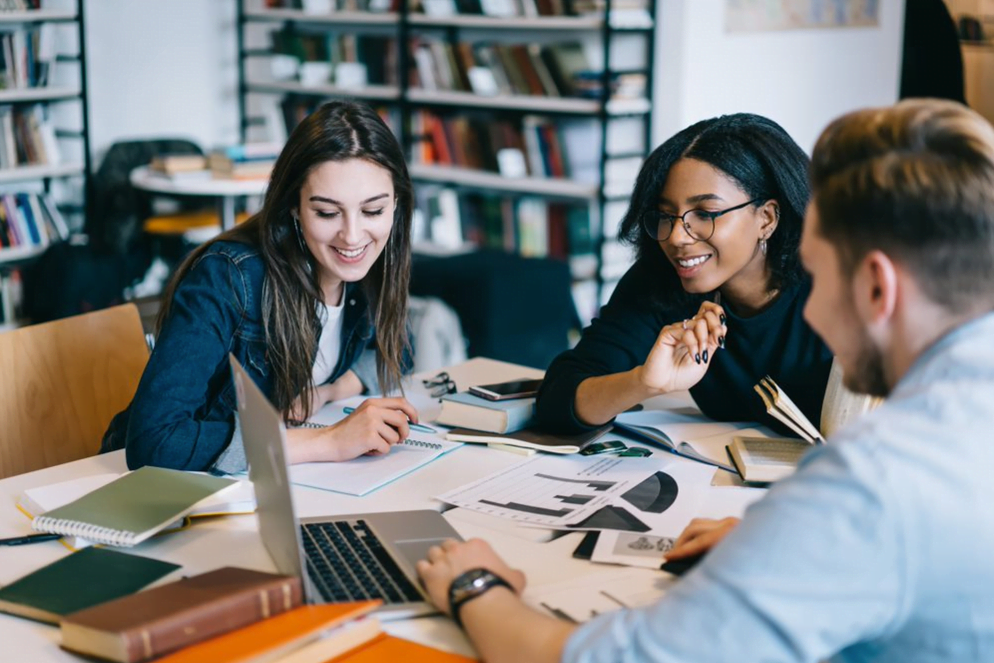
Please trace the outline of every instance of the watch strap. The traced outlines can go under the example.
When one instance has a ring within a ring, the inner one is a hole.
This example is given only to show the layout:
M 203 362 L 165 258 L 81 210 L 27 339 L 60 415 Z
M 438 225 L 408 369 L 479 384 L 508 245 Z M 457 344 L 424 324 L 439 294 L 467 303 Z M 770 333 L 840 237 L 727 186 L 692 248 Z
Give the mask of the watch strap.
M 505 587 L 514 592 L 513 587 L 506 580 L 487 569 L 475 568 L 464 572 L 455 578 L 449 586 L 449 599 L 451 615 L 457 626 L 464 628 L 459 614 L 462 607 L 470 601 L 484 594 L 495 587 Z M 468 576 L 477 574 L 482 571 L 483 577 L 475 582 L 475 587 L 470 591 L 457 598 L 455 588 Z

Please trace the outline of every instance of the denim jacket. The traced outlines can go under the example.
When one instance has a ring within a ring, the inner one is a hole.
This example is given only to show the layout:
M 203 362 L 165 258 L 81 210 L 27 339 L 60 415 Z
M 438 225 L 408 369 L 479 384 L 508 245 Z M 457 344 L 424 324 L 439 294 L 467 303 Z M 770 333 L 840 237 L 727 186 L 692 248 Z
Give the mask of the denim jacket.
M 163 326 L 130 406 L 114 418 L 104 436 L 101 452 L 125 448 L 128 468 L 150 465 L 187 470 L 207 470 L 218 473 L 232 473 L 246 469 L 244 450 L 236 419 L 235 397 L 227 353 L 232 353 L 267 396 L 271 396 L 271 368 L 267 357 L 261 301 L 266 268 L 255 247 L 235 241 L 217 242 L 198 258 L 176 289 L 169 315 Z M 345 307 L 340 356 L 329 382 L 352 369 L 369 391 L 376 384 L 374 331 L 368 301 L 357 283 L 345 283 Z

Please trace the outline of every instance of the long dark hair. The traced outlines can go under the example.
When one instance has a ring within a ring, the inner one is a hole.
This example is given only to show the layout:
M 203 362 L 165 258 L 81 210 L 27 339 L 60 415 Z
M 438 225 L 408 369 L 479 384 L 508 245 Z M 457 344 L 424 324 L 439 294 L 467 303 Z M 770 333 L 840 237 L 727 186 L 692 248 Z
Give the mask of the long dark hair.
M 288 418 L 295 399 L 300 395 L 306 419 L 313 391 L 312 372 L 320 329 L 317 304 L 323 299 L 318 270 L 311 255 L 298 240 L 291 211 L 299 206 L 300 191 L 312 170 L 325 162 L 363 158 L 391 172 L 396 200 L 393 226 L 384 250 L 361 283 L 370 304 L 376 334 L 378 382 L 382 392 L 399 387 L 409 342 L 406 328 L 411 256 L 411 223 L 413 211 L 413 189 L 402 151 L 392 132 L 372 108 L 360 103 L 341 101 L 323 105 L 295 127 L 275 164 L 261 210 L 241 225 L 222 234 L 193 252 L 182 264 L 167 289 L 158 322 L 160 328 L 168 315 L 175 289 L 195 261 L 213 242 L 225 240 L 242 242 L 257 247 L 266 267 L 262 298 L 262 310 L 272 382 L 271 401 Z
M 770 288 L 787 288 L 806 278 L 799 261 L 798 252 L 805 208 L 809 199 L 808 157 L 779 124 L 764 117 L 753 114 L 739 113 L 701 121 L 681 131 L 655 149 L 642 166 L 636 181 L 630 206 L 620 226 L 620 239 L 636 247 L 637 259 L 657 274 L 660 286 L 655 292 L 655 301 L 663 305 L 693 301 L 704 296 L 692 296 L 684 291 L 673 267 L 665 257 L 657 241 L 643 232 L 640 220 L 658 210 L 658 202 L 671 168 L 680 158 L 693 158 L 707 163 L 736 181 L 749 198 L 779 201 L 780 216 L 776 231 L 768 238 L 766 259 L 771 275 Z

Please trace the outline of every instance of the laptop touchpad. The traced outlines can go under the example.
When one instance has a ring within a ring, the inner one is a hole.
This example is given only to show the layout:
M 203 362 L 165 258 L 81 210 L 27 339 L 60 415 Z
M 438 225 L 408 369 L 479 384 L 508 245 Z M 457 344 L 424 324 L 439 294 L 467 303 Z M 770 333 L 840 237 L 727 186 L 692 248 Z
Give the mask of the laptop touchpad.
M 446 539 L 424 539 L 397 541 L 393 544 L 396 549 L 406 560 L 410 565 L 413 568 L 417 561 L 427 558 L 428 549 L 435 545 L 439 545 Z

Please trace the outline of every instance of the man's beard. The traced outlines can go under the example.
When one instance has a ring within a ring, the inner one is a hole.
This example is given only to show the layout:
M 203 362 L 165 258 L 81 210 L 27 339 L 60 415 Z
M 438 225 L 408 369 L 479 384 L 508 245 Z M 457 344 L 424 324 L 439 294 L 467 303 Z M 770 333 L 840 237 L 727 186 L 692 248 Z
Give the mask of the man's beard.
M 853 370 L 845 372 L 843 378 L 843 383 L 849 390 L 859 394 L 865 394 L 878 397 L 887 397 L 890 392 L 890 388 L 885 378 L 882 353 L 875 347 L 864 332 L 860 340 L 860 346 L 854 363 Z

